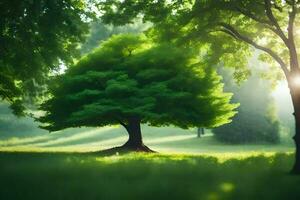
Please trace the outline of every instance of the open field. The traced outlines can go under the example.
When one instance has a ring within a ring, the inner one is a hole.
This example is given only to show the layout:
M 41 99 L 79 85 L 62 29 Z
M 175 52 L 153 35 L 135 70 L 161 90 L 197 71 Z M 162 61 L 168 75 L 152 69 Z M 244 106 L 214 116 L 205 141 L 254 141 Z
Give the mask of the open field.
M 96 151 L 123 144 L 127 139 L 127 133 L 122 127 L 115 127 L 93 128 L 69 129 L 53 133 L 41 132 L 32 136 L 20 137 L 14 137 L 13 133 L 10 137 L 4 138 L 0 140 L 0 151 L 28 151 L 75 152 L 83 152 Z M 202 138 L 196 138 L 196 129 L 186 130 L 173 127 L 162 127 L 158 128 L 146 126 L 142 126 L 145 145 L 146 144 L 153 149 L 163 153 L 182 153 L 197 154 L 201 153 L 208 154 L 239 153 L 250 152 L 254 153 L 257 152 L 261 153 L 268 152 L 278 153 L 279 152 L 292 152 L 294 147 L 292 141 L 287 141 L 283 143 L 275 145 L 265 144 L 241 145 L 237 145 L 223 144 L 215 141 L 209 130 Z
M 247 199 L 252 200 L 300 200 L 299 186 L 300 182 L 300 176 L 292 176 L 287 173 L 292 163 L 292 155 L 279 154 L 275 156 L 233 157 L 229 159 L 220 155 L 212 157 L 206 156 L 152 154 L 154 155 L 135 154 L 107 157 L 101 157 L 95 154 L 39 153 L 0 153 L 0 199 L 23 200 L 47 199 L 66 200 L 99 199 L 103 200 L 126 199 L 132 200 L 136 199 L 153 200 L 167 199 L 223 200 L 243 200 Z
M 195 130 L 184 130 L 172 127 L 156 128 L 143 126 L 144 140 L 149 147 L 160 152 L 159 154 L 140 154 L 116 155 L 109 157 L 101 156 L 97 153 L 83 153 L 112 147 L 124 143 L 127 137 L 126 133 L 121 127 L 107 127 L 95 129 L 70 129 L 63 131 L 49 134 L 43 133 L 25 137 L 5 138 L 0 141 L 0 188 L 0 199 L 7 200 L 51 200 L 89 200 L 99 199 L 103 200 L 128 199 L 132 200 L 137 199 L 174 200 L 179 199 L 212 200 L 257 200 L 279 200 L 283 199 L 294 200 L 300 200 L 299 186 L 300 182 L 300 176 L 292 176 L 288 174 L 293 162 L 293 146 L 290 141 L 275 145 L 266 144 L 236 145 L 218 143 L 209 132 L 202 138 L 197 138 Z

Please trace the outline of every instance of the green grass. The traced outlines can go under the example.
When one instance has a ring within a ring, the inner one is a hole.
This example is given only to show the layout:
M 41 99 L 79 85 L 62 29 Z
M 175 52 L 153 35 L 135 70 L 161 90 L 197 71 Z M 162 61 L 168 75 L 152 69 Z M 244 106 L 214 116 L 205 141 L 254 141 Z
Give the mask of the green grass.
M 10 137 L 0 140 L 0 151 L 22 151 L 71 152 L 79 151 L 80 152 L 95 151 L 113 147 L 125 143 L 127 139 L 127 134 L 123 127 L 115 127 L 93 128 L 69 129 L 52 133 L 45 133 L 43 132 L 34 136 L 14 137 L 13 133 Z M 144 125 L 142 128 L 144 140 L 145 144 L 153 149 L 163 153 L 176 153 L 209 154 L 220 153 L 261 152 L 289 152 L 293 151 L 293 147 L 291 139 L 287 142 L 276 145 L 264 144 L 242 145 L 228 145 L 220 143 L 214 140 L 209 131 L 205 131 L 208 133 L 202 138 L 196 138 L 196 129 L 185 130 L 173 127 L 163 127 L 157 128 Z
M 127 140 L 127 135 L 124 129 L 117 127 L 70 129 L 49 134 L 41 133 L 29 136 L 17 137 L 12 136 L 0 139 L 0 200 L 111 200 L 149 200 L 238 200 L 300 200 L 300 176 L 292 176 L 288 174 L 293 162 L 292 152 L 294 148 L 290 141 L 274 145 L 269 144 L 233 145 L 219 143 L 208 133 L 205 137 L 196 138 L 196 130 L 185 130 L 172 127 L 164 127 L 158 128 L 143 126 L 143 134 L 145 144 L 161 153 L 148 155 L 142 154 L 130 154 L 122 156 L 101 157 L 95 154 L 74 153 L 75 151 L 82 152 L 95 151 L 123 144 Z
M 154 154 L 150 155 L 138 154 L 131 154 L 122 156 L 102 157 L 91 154 L 39 153 L 0 153 L 0 199 L 7 200 L 86 200 L 117 200 L 122 199 L 135 200 L 195 200 L 225 200 L 229 199 L 236 200 L 300 200 L 300 177 L 287 174 L 293 162 L 292 155 L 286 154 L 250 156 L 235 156 L 227 159 L 226 154 L 212 157 L 195 155 L 178 155 Z

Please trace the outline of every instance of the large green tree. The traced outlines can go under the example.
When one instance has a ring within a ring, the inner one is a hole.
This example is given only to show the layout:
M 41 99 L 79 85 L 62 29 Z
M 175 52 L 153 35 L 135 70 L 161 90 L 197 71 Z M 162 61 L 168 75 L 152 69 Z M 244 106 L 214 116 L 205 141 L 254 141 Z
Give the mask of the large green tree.
M 35 97 L 40 86 L 45 84 L 50 71 L 57 69 L 61 63 L 70 64 L 78 53 L 78 44 L 82 42 L 88 30 L 87 25 L 88 18 L 92 16 L 83 0 L 40 0 L 36 1 L 30 0 L 25 0 L 21 1 L 15 0 L 2 0 L 0 3 L 0 98 L 9 102 L 15 114 L 22 114 L 24 109 L 23 103 L 25 97 Z
M 190 41 L 202 43 L 202 47 L 206 48 L 206 61 L 210 63 L 223 61 L 224 65 L 232 66 L 236 66 L 235 78 L 239 79 L 244 78 L 248 74 L 246 65 L 247 61 L 246 57 L 251 53 L 251 49 L 255 48 L 261 51 L 261 59 L 268 62 L 271 67 L 270 71 L 273 77 L 277 77 L 279 68 L 281 76 L 285 78 L 288 83 L 294 108 L 294 112 L 296 128 L 294 139 L 296 146 L 295 158 L 296 160 L 292 170 L 295 173 L 300 173 L 300 83 L 299 85 L 300 74 L 298 56 L 299 41 L 300 37 L 296 27 L 299 25 L 299 10 L 300 2 L 297 0 L 199 0 L 192 1 L 188 0 L 158 0 L 138 1 L 125 0 L 123 1 L 100 1 L 99 6 L 104 11 L 103 20 L 119 24 L 130 22 L 138 15 L 144 17 L 144 20 L 149 20 L 153 22 L 158 30 L 155 35 L 160 34 L 159 37 L 185 43 Z
M 41 109 L 45 111 L 45 115 L 38 120 L 46 124 L 43 128 L 54 131 L 70 127 L 91 126 L 100 126 L 120 124 L 126 129 L 129 135 L 129 139 L 123 147 L 133 150 L 148 151 L 149 149 L 143 144 L 140 123 L 147 123 L 153 126 L 173 125 L 183 128 L 198 126 L 205 127 L 214 127 L 229 122 L 234 113 L 235 104 L 229 104 L 231 94 L 223 93 L 220 78 L 215 71 L 210 68 L 200 67 L 200 63 L 196 56 L 198 51 L 188 48 L 178 48 L 174 46 L 165 44 L 155 45 L 142 36 L 125 34 L 114 36 L 104 43 L 97 49 L 84 57 L 74 66 L 68 69 L 66 73 L 58 77 L 50 88 L 51 98 L 41 105 Z

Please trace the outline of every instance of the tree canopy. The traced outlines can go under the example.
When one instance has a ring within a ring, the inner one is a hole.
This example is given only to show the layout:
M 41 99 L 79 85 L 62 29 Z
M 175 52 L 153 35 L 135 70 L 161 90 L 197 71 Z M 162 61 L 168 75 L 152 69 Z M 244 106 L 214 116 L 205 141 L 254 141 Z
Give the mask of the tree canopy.
M 179 43 L 199 43 L 206 52 L 205 56 L 211 58 L 206 61 L 214 64 L 221 62 L 226 66 L 236 68 L 235 79 L 245 79 L 249 74 L 247 58 L 252 52 L 251 47 L 259 49 L 263 54 L 259 58 L 270 63 L 273 78 L 281 78 L 284 73 L 287 74 L 290 67 L 290 56 L 293 56 L 291 50 L 298 47 L 298 35 L 293 29 L 294 25 L 299 23 L 298 18 L 295 17 L 298 11 L 297 5 L 300 3 L 296 1 L 246 0 L 205 0 L 187 1 L 167 0 L 157 1 L 153 0 L 145 1 L 105 1 L 100 4 L 102 10 L 104 10 L 103 20 L 108 23 L 121 24 L 132 22 L 137 16 L 141 17 L 145 20 L 154 22 L 154 29 L 155 35 L 162 40 L 170 40 Z M 283 71 L 281 72 L 276 68 L 278 64 Z M 285 30 L 289 30 L 288 34 Z
M 58 77 L 50 89 L 51 98 L 41 105 L 41 109 L 47 113 L 38 120 L 46 124 L 43 128 L 53 131 L 69 127 L 92 126 L 101 126 L 117 124 L 126 125 L 131 118 L 138 118 L 141 123 L 148 123 L 155 126 L 168 125 L 172 124 L 184 128 L 196 126 L 213 127 L 230 122 L 230 118 L 235 114 L 236 105 L 229 103 L 231 94 L 223 93 L 219 75 L 210 68 L 201 67 L 194 50 L 187 48 L 181 48 L 168 44 L 153 44 L 143 36 L 127 34 L 113 36 L 93 52 L 85 56 L 74 66 L 68 69 L 66 73 Z
M 78 44 L 82 42 L 87 32 L 87 20 L 91 15 L 86 6 L 84 0 L 41 0 L 37 1 L 27 0 L 22 1 L 12 0 L 5 0 L 0 2 L 0 97 L 10 103 L 15 114 L 21 114 L 24 109 L 22 104 L 24 101 L 24 96 L 33 97 L 37 94 L 37 87 L 44 84 L 51 70 L 58 69 L 61 63 L 69 64 L 73 62 L 73 58 L 78 55 Z

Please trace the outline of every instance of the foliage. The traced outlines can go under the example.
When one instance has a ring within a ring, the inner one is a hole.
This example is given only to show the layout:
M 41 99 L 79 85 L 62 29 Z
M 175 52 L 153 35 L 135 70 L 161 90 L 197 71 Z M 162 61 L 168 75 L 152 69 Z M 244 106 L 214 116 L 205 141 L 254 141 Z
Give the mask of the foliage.
M 81 199 L 90 200 L 98 199 L 107 200 L 127 199 L 134 200 L 150 200 L 154 199 L 161 200 L 169 199 L 178 200 L 186 199 L 193 200 L 202 200 L 220 199 L 225 200 L 248 199 L 279 200 L 285 199 L 296 200 L 300 199 L 299 183 L 300 177 L 287 175 L 288 165 L 292 164 L 292 155 L 281 154 L 273 156 L 259 156 L 243 158 L 233 158 L 220 162 L 219 157 L 176 155 L 165 155 L 157 154 L 153 155 L 133 154 L 123 156 L 101 157 L 94 154 L 27 153 L 0 153 L 0 166 L 1 190 L 0 199 L 47 200 L 77 200 Z
M 269 82 L 261 80 L 256 71 L 256 73 L 240 86 L 236 86 L 231 79 L 232 75 L 228 72 L 224 70 L 220 71 L 225 80 L 225 90 L 234 93 L 233 102 L 241 103 L 238 109 L 238 114 L 233 118 L 233 122 L 217 128 L 213 130 L 214 133 L 217 139 L 224 142 L 235 143 L 239 143 L 260 142 L 264 141 L 274 143 L 279 142 L 279 136 L 280 128 L 274 109 L 271 105 L 274 105 L 273 99 L 271 95 L 271 86 Z
M 158 1 L 154 0 L 144 1 L 104 1 L 100 3 L 100 7 L 105 14 L 102 17 L 105 22 L 109 23 L 122 24 L 130 22 L 137 16 L 143 16 L 144 20 L 154 22 L 154 29 L 149 32 L 161 40 L 170 40 L 179 43 L 191 44 L 199 43 L 204 53 L 205 60 L 211 67 L 215 63 L 221 63 L 226 66 L 236 68 L 235 77 L 238 82 L 248 77 L 249 73 L 247 58 L 252 53 L 251 48 L 256 48 L 262 52 L 260 59 L 270 64 L 270 70 L 273 74 L 267 78 L 278 79 L 283 78 L 283 74 L 288 75 L 289 65 L 293 64 L 289 59 L 296 60 L 293 56 L 293 47 L 298 48 L 299 39 L 297 32 L 293 32 L 293 26 L 299 25 L 299 19 L 295 16 L 299 11 L 298 7 L 300 2 L 296 1 L 246 0 L 198 0 L 194 1 L 186 0 L 181 1 L 175 0 L 166 0 Z
M 12 0 L 5 0 L 0 2 L 0 98 L 9 102 L 15 114 L 22 115 L 24 108 L 23 104 L 24 97 L 31 98 L 38 94 L 41 85 L 45 84 L 50 71 L 57 69 L 62 62 L 66 64 L 72 63 L 74 57 L 78 55 L 78 44 L 82 42 L 88 30 L 86 21 L 91 15 L 86 6 L 84 0 L 42 0 L 38 1 L 26 0 L 22 1 Z
M 195 56 L 198 52 L 188 48 L 181 48 L 168 44 L 153 45 L 145 37 L 129 34 L 125 34 L 112 37 L 93 52 L 84 57 L 74 66 L 56 80 L 50 90 L 52 97 L 42 105 L 41 109 L 45 111 L 46 115 L 38 119 L 44 123 L 48 123 L 43 128 L 53 131 L 69 127 L 92 126 L 101 126 L 127 123 L 130 118 L 139 118 L 142 123 L 148 123 L 155 126 L 168 125 L 172 124 L 184 128 L 195 126 L 214 127 L 229 122 L 234 113 L 235 104 L 229 104 L 231 94 L 223 93 L 220 78 L 212 68 L 201 67 L 199 61 Z

